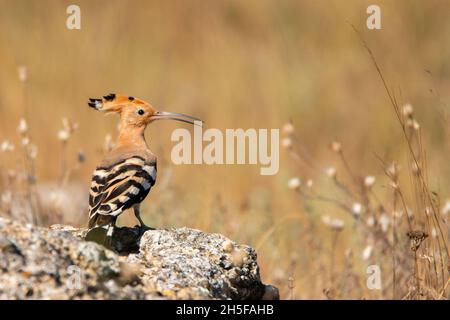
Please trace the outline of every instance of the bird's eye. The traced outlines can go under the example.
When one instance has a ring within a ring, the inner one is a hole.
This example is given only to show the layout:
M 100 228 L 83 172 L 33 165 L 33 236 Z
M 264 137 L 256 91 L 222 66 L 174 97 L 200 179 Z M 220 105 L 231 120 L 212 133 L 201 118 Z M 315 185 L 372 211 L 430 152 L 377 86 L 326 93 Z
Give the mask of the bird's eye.
M 145 111 L 142 109 L 138 109 L 137 113 L 140 115 L 144 115 Z

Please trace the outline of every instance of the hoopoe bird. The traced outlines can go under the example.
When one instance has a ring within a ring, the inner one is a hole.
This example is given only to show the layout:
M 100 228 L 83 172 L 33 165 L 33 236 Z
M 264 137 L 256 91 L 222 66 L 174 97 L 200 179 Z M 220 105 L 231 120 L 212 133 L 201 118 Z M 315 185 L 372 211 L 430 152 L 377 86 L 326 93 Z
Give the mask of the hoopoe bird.
M 142 228 L 149 229 L 140 218 L 140 203 L 144 200 L 155 183 L 157 172 L 157 160 L 155 156 L 150 150 L 146 142 L 144 134 L 147 125 L 157 120 L 168 119 L 176 120 L 192 124 L 201 125 L 201 120 L 184 114 L 158 111 L 149 103 L 131 96 L 109 94 L 100 99 L 89 98 L 88 106 L 105 113 L 116 113 L 120 115 L 120 129 L 116 145 L 106 156 L 95 170 L 92 177 L 89 199 L 89 228 L 102 227 L 108 230 L 106 235 L 111 236 L 118 216 L 131 207 Z

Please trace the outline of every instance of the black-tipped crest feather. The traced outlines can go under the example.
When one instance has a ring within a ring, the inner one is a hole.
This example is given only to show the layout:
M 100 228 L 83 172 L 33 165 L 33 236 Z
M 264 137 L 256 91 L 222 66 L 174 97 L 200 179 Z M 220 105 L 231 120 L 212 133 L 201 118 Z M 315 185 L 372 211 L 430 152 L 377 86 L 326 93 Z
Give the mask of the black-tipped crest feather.
M 113 93 L 111 93 L 108 95 L 103 96 L 104 99 L 108 101 L 113 101 L 115 99 L 116 95 Z
M 93 108 L 98 110 L 101 107 L 102 103 L 102 99 L 90 98 L 89 99 L 88 105 Z

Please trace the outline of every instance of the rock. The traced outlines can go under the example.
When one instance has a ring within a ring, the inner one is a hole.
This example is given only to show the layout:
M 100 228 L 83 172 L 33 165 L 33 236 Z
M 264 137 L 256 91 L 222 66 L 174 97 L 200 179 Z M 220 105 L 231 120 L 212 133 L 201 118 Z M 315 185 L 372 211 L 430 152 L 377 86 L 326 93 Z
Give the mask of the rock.
M 208 234 L 197 230 L 186 228 L 159 230 L 150 230 L 143 232 L 138 228 L 116 228 L 112 238 L 112 251 L 94 242 L 84 240 L 88 230 L 59 225 L 43 228 L 27 225 L 0 218 L 0 299 L 263 299 L 279 299 L 277 288 L 261 283 L 255 252 L 251 247 L 237 244 L 219 234 Z

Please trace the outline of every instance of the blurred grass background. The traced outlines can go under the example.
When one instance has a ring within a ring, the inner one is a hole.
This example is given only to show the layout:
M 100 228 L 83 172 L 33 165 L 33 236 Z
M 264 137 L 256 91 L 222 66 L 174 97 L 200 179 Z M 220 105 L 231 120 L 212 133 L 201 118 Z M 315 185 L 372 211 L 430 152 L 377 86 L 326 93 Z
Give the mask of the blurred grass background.
M 73 172 L 69 182 L 86 201 L 91 172 L 103 155 L 102 146 L 108 133 L 116 136 L 117 117 L 104 117 L 86 106 L 87 99 L 113 92 L 136 96 L 148 101 L 160 109 L 194 115 L 206 121 L 206 127 L 225 128 L 279 128 L 291 120 L 295 127 L 297 141 L 313 162 L 315 170 L 292 160 L 285 151 L 281 151 L 280 172 L 274 176 L 259 176 L 259 166 L 175 166 L 170 162 L 171 132 L 181 124 L 168 122 L 155 123 L 148 128 L 146 136 L 151 148 L 158 157 L 158 182 L 144 203 L 144 220 L 150 225 L 158 227 L 187 226 L 224 234 L 234 240 L 257 246 L 263 280 L 279 286 L 283 298 L 323 298 L 324 280 L 320 270 L 314 270 L 314 261 L 328 258 L 313 254 L 305 240 L 307 216 L 300 200 L 286 185 L 290 177 L 298 175 L 307 176 L 326 193 L 329 189 L 323 179 L 323 168 L 335 164 L 327 144 L 333 140 L 341 141 L 352 164 L 362 175 L 383 176 L 378 156 L 387 161 L 405 160 L 405 147 L 401 141 L 401 133 L 380 81 L 365 51 L 349 23 L 357 28 L 372 48 L 399 101 L 411 103 L 425 133 L 431 187 L 445 199 L 450 190 L 448 99 L 450 72 L 450 25 L 448 1 L 377 1 L 382 13 L 382 31 L 366 29 L 366 8 L 374 1 L 289 1 L 285 0 L 209 1 L 140 1 L 100 0 L 94 1 L 0 0 L 0 140 L 9 139 L 19 148 L 20 143 L 16 128 L 20 118 L 26 117 L 32 139 L 39 151 L 36 161 L 36 177 L 39 184 L 58 190 L 61 159 L 67 156 L 68 167 L 75 167 L 80 149 L 86 156 L 86 161 Z M 64 152 L 56 136 L 64 116 L 79 124 Z M 66 9 L 72 3 L 81 7 L 81 30 L 68 30 Z M 21 170 L 17 155 L 0 154 L 1 167 Z M 334 207 L 316 203 L 314 220 L 320 220 L 321 214 L 340 214 Z M 320 226 L 312 236 L 315 241 L 328 245 L 331 235 Z M 51 222 L 84 223 L 88 213 L 80 209 L 79 216 Z M 340 254 L 352 245 L 351 231 L 338 248 Z M 28 75 L 26 82 L 19 81 L 17 69 L 25 65 Z M 122 223 L 133 223 L 131 215 L 122 219 Z M 366 292 L 365 297 L 377 297 L 376 293 Z

